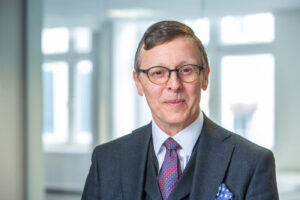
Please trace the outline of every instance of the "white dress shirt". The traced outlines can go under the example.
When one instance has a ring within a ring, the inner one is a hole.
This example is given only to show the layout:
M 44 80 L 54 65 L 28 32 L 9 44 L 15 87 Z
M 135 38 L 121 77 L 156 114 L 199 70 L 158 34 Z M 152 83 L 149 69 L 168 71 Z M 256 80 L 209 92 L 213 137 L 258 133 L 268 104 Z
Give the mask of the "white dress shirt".
M 200 112 L 199 117 L 191 124 L 187 127 L 182 130 L 172 137 L 180 146 L 180 147 L 181 148 L 177 149 L 178 159 L 179 157 L 182 172 L 183 172 L 189 160 L 196 142 L 200 135 L 202 129 L 203 123 L 203 114 L 204 113 Z M 152 120 L 152 135 L 153 143 L 155 154 L 157 158 L 159 167 L 158 171 L 158 173 L 163 163 L 166 151 L 166 147 L 162 144 L 171 136 L 168 135 L 158 127 L 154 120 Z

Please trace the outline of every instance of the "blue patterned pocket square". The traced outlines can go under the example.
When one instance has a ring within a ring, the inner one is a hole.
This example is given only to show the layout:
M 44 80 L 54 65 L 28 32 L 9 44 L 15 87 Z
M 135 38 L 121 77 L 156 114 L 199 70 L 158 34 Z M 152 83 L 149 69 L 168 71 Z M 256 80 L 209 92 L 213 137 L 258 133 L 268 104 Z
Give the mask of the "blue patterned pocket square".
M 233 196 L 234 196 L 229 190 L 223 182 L 219 187 L 218 190 L 216 197 L 216 200 L 233 200 Z

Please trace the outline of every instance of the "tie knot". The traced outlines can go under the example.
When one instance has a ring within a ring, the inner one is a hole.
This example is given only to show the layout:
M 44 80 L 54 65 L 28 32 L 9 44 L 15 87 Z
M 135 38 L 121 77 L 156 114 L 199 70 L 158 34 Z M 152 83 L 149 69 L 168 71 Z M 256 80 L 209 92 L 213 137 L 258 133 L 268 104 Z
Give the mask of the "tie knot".
M 166 149 L 171 150 L 176 150 L 179 146 L 179 144 L 172 138 L 170 137 L 164 142 L 164 147 L 165 145 Z

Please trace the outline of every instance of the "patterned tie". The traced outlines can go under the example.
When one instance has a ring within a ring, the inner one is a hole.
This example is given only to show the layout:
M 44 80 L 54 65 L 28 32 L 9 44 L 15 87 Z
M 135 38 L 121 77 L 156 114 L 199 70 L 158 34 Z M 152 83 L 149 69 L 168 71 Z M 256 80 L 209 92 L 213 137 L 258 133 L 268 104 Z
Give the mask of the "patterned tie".
M 178 180 L 182 173 L 181 171 L 180 162 L 178 158 L 177 151 L 176 151 L 178 147 L 180 147 L 178 143 L 173 139 L 170 136 L 163 144 L 166 148 L 166 152 L 164 160 L 158 176 L 158 181 L 163 200 L 166 200 L 170 194 L 174 187 L 174 186 Z

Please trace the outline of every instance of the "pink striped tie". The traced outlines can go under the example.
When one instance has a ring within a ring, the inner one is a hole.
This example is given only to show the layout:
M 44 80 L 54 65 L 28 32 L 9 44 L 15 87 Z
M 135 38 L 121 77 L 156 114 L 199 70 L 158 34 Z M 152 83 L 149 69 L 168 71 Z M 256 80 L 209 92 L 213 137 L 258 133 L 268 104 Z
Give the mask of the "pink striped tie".
M 166 152 L 164 160 L 158 176 L 158 181 L 163 200 L 166 200 L 170 194 L 174 187 L 174 186 L 178 180 L 182 173 L 181 171 L 180 162 L 178 158 L 177 151 L 175 150 L 180 147 L 178 143 L 173 139 L 170 136 L 163 144 L 166 148 Z

